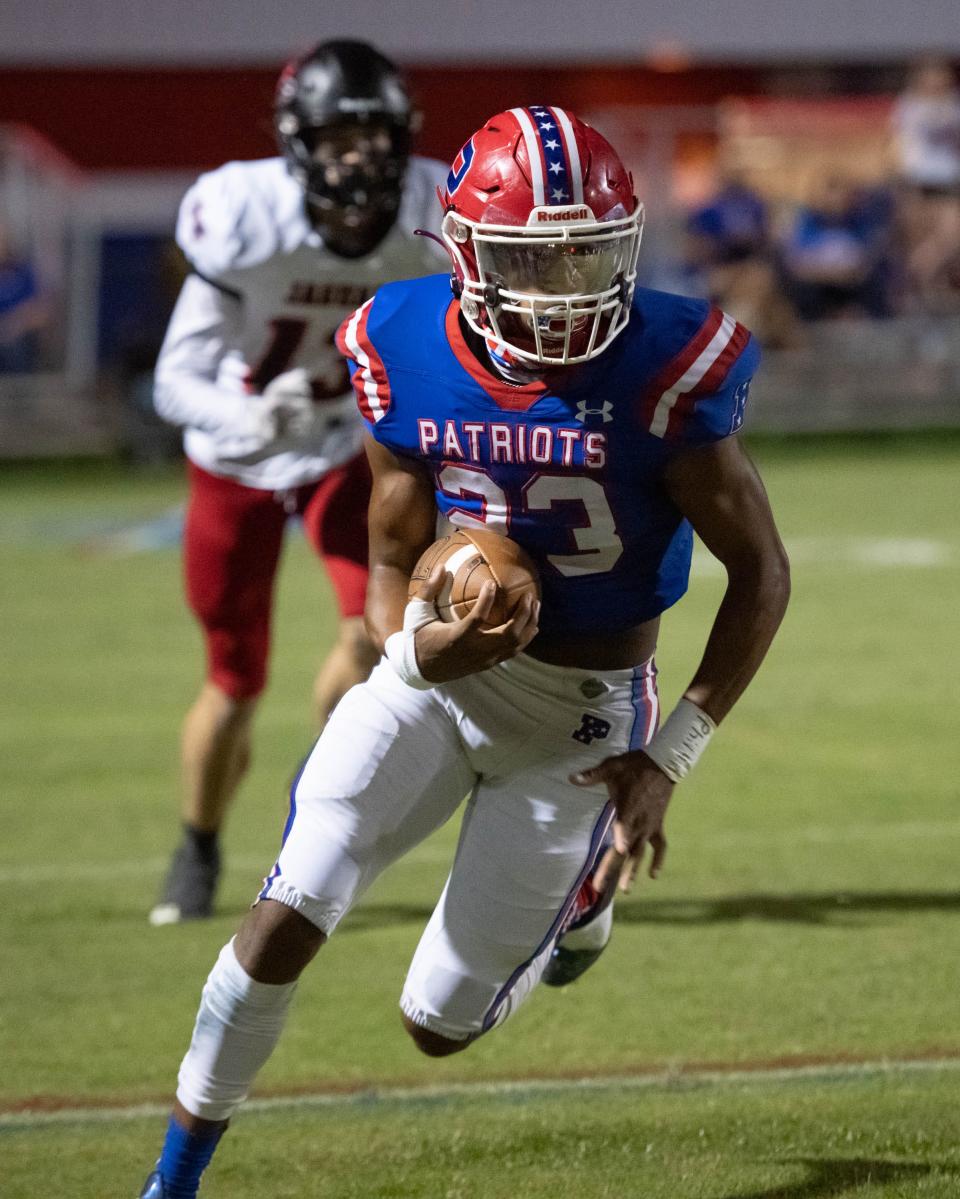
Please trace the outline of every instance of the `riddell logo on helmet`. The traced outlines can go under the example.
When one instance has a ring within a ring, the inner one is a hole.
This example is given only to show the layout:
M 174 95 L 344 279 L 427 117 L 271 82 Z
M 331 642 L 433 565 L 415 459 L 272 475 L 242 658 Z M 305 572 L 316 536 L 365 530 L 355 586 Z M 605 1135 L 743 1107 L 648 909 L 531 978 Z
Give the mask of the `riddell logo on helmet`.
M 536 222 L 584 220 L 592 220 L 593 216 L 589 208 L 582 206 L 577 208 L 564 209 L 546 208 L 540 208 L 536 210 Z

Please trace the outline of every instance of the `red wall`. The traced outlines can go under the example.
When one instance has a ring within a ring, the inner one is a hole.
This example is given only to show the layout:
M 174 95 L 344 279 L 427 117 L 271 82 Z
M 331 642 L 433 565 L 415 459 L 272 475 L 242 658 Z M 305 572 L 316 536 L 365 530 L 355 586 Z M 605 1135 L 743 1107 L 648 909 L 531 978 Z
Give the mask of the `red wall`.
M 85 169 L 197 169 L 211 167 L 229 159 L 264 156 L 274 151 L 270 114 L 276 71 L 260 67 L 240 68 L 164 68 L 4 69 L 0 75 L 0 121 L 16 121 L 33 126 Z M 749 68 L 696 68 L 670 73 L 631 65 L 596 67 L 521 68 L 421 67 L 408 70 L 411 86 L 426 116 L 419 150 L 448 161 L 471 132 L 502 108 L 533 103 L 559 104 L 577 110 L 595 109 L 618 103 L 673 104 L 712 103 L 731 93 L 752 94 L 762 90 L 763 73 Z

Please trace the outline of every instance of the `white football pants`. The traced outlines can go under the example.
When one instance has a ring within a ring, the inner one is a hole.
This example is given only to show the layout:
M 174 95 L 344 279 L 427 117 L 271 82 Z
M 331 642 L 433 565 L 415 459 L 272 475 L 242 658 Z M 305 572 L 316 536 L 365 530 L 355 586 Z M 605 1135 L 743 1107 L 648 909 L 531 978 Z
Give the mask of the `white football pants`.
M 597 672 L 546 665 L 522 654 L 490 670 L 424 692 L 409 688 L 383 660 L 366 683 L 353 688 L 338 705 L 291 790 L 291 808 L 280 856 L 260 895 L 293 907 L 328 935 L 381 871 L 448 820 L 468 795 L 458 847 L 447 882 L 410 965 L 401 1000 L 402 1011 L 414 1022 L 451 1039 L 468 1039 L 503 1021 L 536 985 L 579 887 L 591 869 L 613 816 L 605 788 L 573 786 L 567 776 L 646 743 L 657 729 L 658 703 L 653 660 L 633 669 Z

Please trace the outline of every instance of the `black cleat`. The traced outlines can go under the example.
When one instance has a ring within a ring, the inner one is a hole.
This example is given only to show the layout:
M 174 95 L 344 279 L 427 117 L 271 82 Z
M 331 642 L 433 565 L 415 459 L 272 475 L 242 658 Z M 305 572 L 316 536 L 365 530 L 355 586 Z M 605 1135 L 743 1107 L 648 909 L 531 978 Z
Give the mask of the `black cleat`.
M 612 841 L 605 840 L 598 852 L 592 871 L 582 885 L 541 977 L 542 981 L 548 986 L 563 987 L 576 980 L 601 956 L 609 941 L 612 924 L 612 905 L 618 880 L 615 871 L 601 893 L 592 883 L 597 869 Z
M 213 901 L 221 869 L 219 848 L 215 837 L 210 838 L 205 846 L 198 845 L 196 838 L 188 833 L 174 853 L 159 902 L 151 911 L 149 917 L 150 923 L 156 926 L 212 917 Z
M 563 987 L 573 982 L 595 963 L 606 948 L 606 944 L 599 948 L 593 949 L 567 949 L 560 945 L 555 947 L 542 976 L 542 981 L 552 987 Z

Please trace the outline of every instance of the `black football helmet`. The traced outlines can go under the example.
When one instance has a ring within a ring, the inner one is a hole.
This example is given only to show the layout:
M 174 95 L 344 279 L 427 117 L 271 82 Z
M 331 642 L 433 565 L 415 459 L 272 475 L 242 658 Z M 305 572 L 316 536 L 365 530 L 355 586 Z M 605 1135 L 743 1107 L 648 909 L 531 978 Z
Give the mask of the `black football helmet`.
M 369 253 L 387 234 L 397 218 L 416 115 L 398 68 L 369 44 L 348 39 L 323 42 L 285 67 L 278 82 L 275 105 L 275 125 L 279 144 L 292 175 L 304 188 L 309 214 L 330 249 L 349 258 Z

